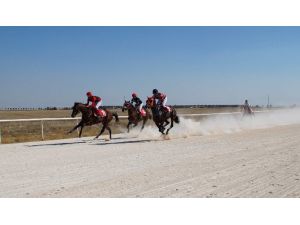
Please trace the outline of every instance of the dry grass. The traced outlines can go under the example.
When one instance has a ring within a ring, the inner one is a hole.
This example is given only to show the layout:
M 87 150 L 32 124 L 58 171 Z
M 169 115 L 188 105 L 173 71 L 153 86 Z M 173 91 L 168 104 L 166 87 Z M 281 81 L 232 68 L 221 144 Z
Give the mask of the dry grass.
M 3 119 L 22 119 L 41 118 L 70 118 L 71 116 L 71 111 L 69 110 L 38 110 L 34 111 L 0 111 L 0 120 Z M 121 113 L 123 112 L 119 109 L 115 109 L 117 110 L 112 110 L 110 111 L 115 111 L 119 114 L 117 115 L 126 115 L 125 113 Z
M 41 129 L 41 122 L 6 122 L 4 123 L 0 123 L 0 127 L 2 139 L 2 143 L 13 143 L 34 141 L 38 141 L 42 140 Z M 51 111 L 47 110 L 41 110 L 39 111 L 0 111 L 0 119 L 19 119 L 42 118 L 70 118 L 71 111 L 67 110 L 55 110 Z M 45 140 L 49 140 L 69 138 L 73 138 L 78 136 L 78 133 L 76 131 L 72 134 L 68 134 L 66 133 L 75 126 L 77 122 L 75 121 L 44 121 L 44 136 Z M 181 108 L 177 110 L 179 114 L 213 113 L 224 112 L 232 112 L 239 111 L 239 108 Z M 119 123 L 113 122 L 111 123 L 111 127 L 113 131 L 113 134 L 124 132 L 125 128 L 127 124 L 127 119 L 121 119 Z M 95 125 L 91 127 L 85 127 L 83 131 L 83 136 L 94 136 L 98 133 L 100 129 L 99 125 Z M 123 113 L 119 109 L 111 111 L 116 111 L 120 116 L 127 115 L 127 112 Z M 107 131 L 104 133 L 107 134 Z

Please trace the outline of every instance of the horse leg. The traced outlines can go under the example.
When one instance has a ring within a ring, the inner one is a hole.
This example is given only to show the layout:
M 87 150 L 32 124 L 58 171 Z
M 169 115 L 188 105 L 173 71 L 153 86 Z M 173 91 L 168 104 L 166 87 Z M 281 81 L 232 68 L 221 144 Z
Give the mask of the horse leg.
M 165 125 L 163 126 L 164 128 L 171 123 L 167 120 L 165 121 Z
M 104 124 L 100 132 L 95 138 L 96 139 L 98 139 L 100 135 L 101 136 L 105 130 L 105 127 Z
M 133 122 L 129 121 L 127 126 L 128 132 L 129 134 L 130 130 L 130 126 L 132 123 Z
M 173 117 L 171 117 L 171 124 L 169 128 L 167 130 L 166 134 L 167 136 L 169 132 L 173 127 Z
M 80 123 L 76 125 L 73 129 L 68 132 L 70 134 L 80 127 L 82 126 L 82 122 L 80 122 Z
M 109 132 L 110 141 L 112 138 L 112 132 L 110 127 L 108 126 L 105 127 Z
M 165 128 L 164 123 L 166 122 L 162 122 L 161 124 L 160 122 L 160 128 L 162 133 L 164 134 Z
M 147 118 L 145 118 L 144 120 L 143 118 L 143 123 L 141 128 L 141 132 L 143 130 L 147 121 Z
M 159 122 L 155 121 L 154 121 L 156 125 L 159 130 L 159 132 L 163 132 L 161 130 L 161 124 Z
M 79 133 L 79 138 L 81 138 L 84 125 L 83 127 L 82 125 Z
M 165 128 L 163 127 L 163 123 L 161 123 L 158 125 L 159 131 L 160 132 L 163 134 L 166 134 L 164 132 Z
M 161 133 L 164 135 L 165 133 L 164 132 L 165 128 L 162 126 L 159 128 Z

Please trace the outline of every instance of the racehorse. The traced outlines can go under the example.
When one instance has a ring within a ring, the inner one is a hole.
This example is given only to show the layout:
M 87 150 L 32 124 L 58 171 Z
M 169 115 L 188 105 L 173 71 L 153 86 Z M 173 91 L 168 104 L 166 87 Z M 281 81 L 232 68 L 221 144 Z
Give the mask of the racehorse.
M 142 108 L 143 112 L 142 113 L 143 115 L 137 112 L 137 110 L 130 101 L 126 101 L 125 99 L 125 101 L 122 108 L 122 112 L 125 112 L 123 111 L 128 110 L 128 126 L 127 124 L 128 134 L 130 131 L 130 125 L 134 125 L 135 128 L 141 120 L 142 122 L 143 120 L 142 128 L 141 126 L 141 131 L 143 130 L 145 125 L 148 120 L 148 119 L 152 119 L 151 113 L 146 109 Z
M 95 116 L 91 107 L 87 107 L 85 104 L 79 103 L 74 103 L 74 105 L 72 108 L 72 112 L 71 117 L 75 117 L 78 113 L 82 113 L 82 118 L 78 125 L 73 128 L 69 133 L 71 133 L 80 127 L 79 139 L 81 137 L 83 128 L 86 126 L 91 126 L 93 125 L 102 123 L 103 126 L 100 132 L 95 138 L 96 139 L 101 135 L 102 135 L 106 128 L 109 132 L 109 136 L 111 140 L 111 127 L 110 129 L 109 124 L 112 120 L 114 116 L 117 123 L 119 121 L 118 114 L 114 112 L 115 113 L 113 113 L 106 109 L 103 109 L 106 115 L 102 118 L 100 119 Z
M 166 110 L 163 111 L 159 110 L 159 106 L 156 103 L 155 99 L 152 97 L 148 97 L 146 103 L 147 107 L 151 109 L 152 110 L 153 120 L 161 133 L 165 135 L 164 130 L 165 130 L 167 125 L 170 124 L 169 119 L 171 120 L 171 124 L 169 128 L 167 129 L 166 134 L 167 136 L 169 132 L 173 127 L 174 122 L 176 123 L 180 123 L 179 118 L 175 109 L 176 108 L 170 107 L 169 106 L 170 110 L 166 111 Z

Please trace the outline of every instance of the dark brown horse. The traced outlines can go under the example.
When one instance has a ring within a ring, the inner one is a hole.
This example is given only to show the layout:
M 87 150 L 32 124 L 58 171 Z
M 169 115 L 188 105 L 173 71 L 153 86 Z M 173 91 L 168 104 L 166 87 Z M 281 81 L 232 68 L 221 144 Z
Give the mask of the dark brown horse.
M 171 124 L 169 128 L 167 129 L 166 134 L 167 136 L 169 132 L 173 127 L 175 121 L 175 123 L 180 123 L 179 118 L 175 109 L 176 108 L 170 107 L 171 110 L 169 111 L 171 112 L 163 110 L 165 111 L 160 110 L 158 105 L 156 103 L 155 99 L 152 97 L 148 97 L 147 101 L 146 102 L 147 107 L 151 109 L 152 110 L 153 120 L 159 129 L 159 131 L 163 134 L 165 134 L 164 131 L 165 130 L 167 125 L 170 124 L 169 119 L 171 120 Z
M 80 131 L 79 136 L 80 138 L 82 134 L 83 127 L 87 126 L 91 126 L 93 125 L 102 123 L 103 126 L 100 132 L 96 137 L 97 138 L 101 135 L 102 135 L 106 128 L 109 132 L 109 136 L 111 140 L 111 127 L 110 129 L 109 124 L 112 120 L 114 116 L 117 123 L 119 120 L 117 113 L 113 113 L 106 109 L 103 110 L 106 112 L 106 116 L 100 119 L 94 115 L 92 108 L 88 107 L 84 104 L 80 103 L 75 103 L 73 107 L 72 108 L 72 112 L 71 117 L 75 118 L 77 114 L 80 113 L 82 114 L 82 118 L 78 125 L 73 128 L 69 133 L 71 133 L 80 127 Z
M 127 126 L 128 132 L 129 134 L 130 130 L 130 126 L 133 125 L 135 128 L 141 120 L 142 122 L 143 120 L 142 128 L 141 126 L 141 131 L 143 130 L 145 125 L 148 120 L 148 119 L 152 119 L 151 113 L 146 109 L 142 109 L 145 110 L 145 116 L 140 115 L 137 111 L 136 109 L 130 101 L 126 101 L 126 99 L 123 105 L 122 110 L 123 112 L 128 109 L 128 121 L 129 121 Z

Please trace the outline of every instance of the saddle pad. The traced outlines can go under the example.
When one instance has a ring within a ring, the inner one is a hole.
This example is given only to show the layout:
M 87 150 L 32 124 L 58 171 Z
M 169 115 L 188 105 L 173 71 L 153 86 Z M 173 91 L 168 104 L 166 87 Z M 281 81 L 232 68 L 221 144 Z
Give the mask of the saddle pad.
M 172 111 L 170 107 L 169 106 L 165 106 L 165 109 L 166 107 L 167 112 L 171 112 Z
M 143 109 L 141 109 L 141 114 L 144 118 L 146 115 L 146 111 Z
M 99 117 L 105 117 L 106 116 L 106 112 L 104 110 L 100 109 L 97 110 L 98 114 L 99 115 L 101 116 Z

